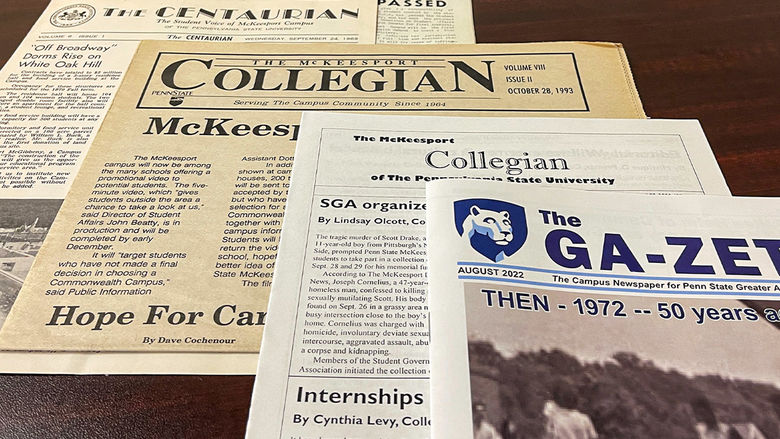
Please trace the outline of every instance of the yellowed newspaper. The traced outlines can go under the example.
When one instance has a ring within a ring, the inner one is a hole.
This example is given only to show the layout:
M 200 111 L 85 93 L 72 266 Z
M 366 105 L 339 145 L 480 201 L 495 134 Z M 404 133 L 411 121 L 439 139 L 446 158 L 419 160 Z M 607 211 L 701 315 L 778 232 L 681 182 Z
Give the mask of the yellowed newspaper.
M 91 1 L 77 4 L 69 0 L 53 0 L 0 73 L 0 327 L 5 319 L 44 240 L 85 154 L 89 149 L 140 40 L 195 41 L 314 42 L 374 43 L 376 30 L 376 2 L 371 0 L 335 0 L 324 3 L 312 0 L 254 2 L 242 0 L 173 0 L 164 4 L 149 0 Z
M 244 0 L 221 1 L 213 0 L 173 0 L 163 4 L 153 0 L 75 2 L 71 0 L 53 0 L 0 73 L 0 123 L 8 129 L 0 130 L 0 189 L 5 197 L 63 199 L 84 155 L 91 143 L 138 45 L 141 40 L 245 42 L 314 42 L 375 43 L 377 4 L 369 0 L 333 0 L 326 2 L 310 0 L 252 2 Z
M 219 373 L 219 367 L 202 360 L 206 353 L 233 353 L 235 361 L 223 366 L 232 373 L 253 373 L 263 329 L 268 320 L 267 305 L 301 110 L 326 110 L 515 116 L 645 117 L 621 46 L 609 43 L 553 43 L 432 47 L 236 44 L 143 42 L 27 280 L 0 334 L 0 346 L 6 350 L 67 351 L 68 364 L 80 364 L 76 370 L 52 365 L 53 354 L 46 354 L 48 366 L 32 367 L 28 370 L 111 373 L 122 359 L 141 362 L 138 373 Z M 0 363 L 16 371 L 29 364 L 30 354 L 20 354 L 20 359 Z M 85 359 L 74 360 L 72 352 L 102 351 Z M 182 360 L 192 352 L 204 366 Z M 111 359 L 94 363 L 95 356 Z

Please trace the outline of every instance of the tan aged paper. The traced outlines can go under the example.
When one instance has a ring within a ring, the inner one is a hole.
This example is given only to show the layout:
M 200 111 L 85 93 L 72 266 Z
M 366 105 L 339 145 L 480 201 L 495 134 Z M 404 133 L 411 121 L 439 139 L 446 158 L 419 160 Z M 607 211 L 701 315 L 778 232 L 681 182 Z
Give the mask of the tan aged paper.
M 379 0 L 377 35 L 377 43 L 384 44 L 464 44 L 475 43 L 475 36 L 471 0 Z
M 70 0 L 53 0 L 0 73 L 0 123 L 8 128 L 0 131 L 0 188 L 4 197 L 62 199 L 66 193 L 80 162 L 88 149 L 140 40 L 247 42 L 334 42 L 371 44 L 375 42 L 377 5 L 369 0 L 306 0 L 257 2 L 242 0 L 172 0 L 165 3 L 151 0 L 94 0 L 81 2 Z
M 604 43 L 553 43 L 433 47 L 292 45 L 143 42 L 117 96 L 0 335 L 0 347 L 9 350 L 67 351 L 68 364 L 91 364 L 96 355 L 142 362 L 139 372 L 198 373 L 198 366 L 179 367 L 187 353 L 246 353 L 245 373 L 253 373 L 261 338 L 301 110 L 412 111 L 424 114 L 526 116 L 645 117 L 620 45 Z M 31 354 L 19 354 L 25 360 L 1 361 L 2 367 L 18 369 Z M 73 352 L 100 351 L 87 361 L 73 360 Z M 112 373 L 114 360 L 106 360 L 99 372 Z M 219 373 L 216 366 L 203 362 L 203 373 Z M 234 374 L 239 367 L 238 360 L 224 366 Z M 75 374 L 97 371 L 67 369 Z M 47 361 L 61 354 L 46 354 Z
M 89 148 L 136 49 L 140 40 L 162 40 L 243 42 L 319 42 L 374 43 L 376 29 L 376 2 L 371 0 L 335 0 L 325 3 L 309 0 L 251 2 L 243 0 L 171 0 L 164 4 L 150 0 L 95 0 L 79 3 L 69 0 L 53 0 L 0 73 L 0 328 L 13 303 L 83 158 Z

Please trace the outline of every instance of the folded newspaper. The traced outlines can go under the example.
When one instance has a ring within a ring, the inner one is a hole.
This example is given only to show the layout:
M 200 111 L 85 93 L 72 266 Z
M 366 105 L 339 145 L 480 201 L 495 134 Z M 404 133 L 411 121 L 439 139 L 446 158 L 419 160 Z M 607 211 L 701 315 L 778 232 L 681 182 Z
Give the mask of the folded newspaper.
M 142 42 L 95 140 L 0 333 L 0 348 L 19 351 L 37 350 L 43 353 L 0 353 L 0 370 L 21 372 L 124 373 L 251 373 L 255 370 L 291 168 L 302 109 L 372 112 L 414 112 L 426 114 L 644 117 L 622 47 L 609 43 L 553 43 L 435 46 L 385 46 L 233 44 L 146 41 Z
M 780 429 L 780 317 L 780 198 L 670 197 L 528 188 L 497 182 L 439 181 L 427 185 L 427 222 L 431 335 L 433 438 L 600 437 L 656 438 L 661 437 L 778 437 Z
M 333 0 L 325 3 L 314 0 L 264 1 L 262 5 L 236 0 L 233 4 L 220 0 L 172 0 L 164 4 L 151 0 L 75 3 L 70 0 L 53 0 L 0 72 L 0 191 L 0 265 L 0 328 L 3 323 L 69 189 L 78 169 L 92 142 L 141 40 L 301 43 L 306 42 L 371 43 L 375 42 L 377 7 L 375 0 Z
M 368 437 L 429 438 L 429 337 L 427 296 L 424 185 L 428 180 L 460 178 L 508 181 L 520 193 L 536 186 L 581 187 L 597 190 L 695 194 L 728 194 L 728 190 L 697 121 L 441 117 L 357 115 L 306 112 L 303 117 L 269 309 L 274 322 L 265 330 L 248 430 L 250 437 Z
M 0 197 L 24 199 L 63 199 L 84 156 L 88 149 L 141 40 L 299 43 L 303 42 L 356 43 L 375 43 L 377 6 L 373 0 L 290 1 L 266 0 L 262 5 L 236 0 L 234 4 L 218 0 L 172 0 L 165 4 L 150 0 L 75 3 L 69 0 L 53 0 L 0 72 L 0 124 L 9 128 L 0 131 Z
M 474 43 L 474 34 L 470 0 L 459 0 L 415 2 L 388 0 L 352 0 L 307 0 L 254 2 L 242 0 L 171 0 L 164 3 L 153 0 L 94 0 L 78 3 L 68 0 L 52 0 L 19 47 L 0 72 L 0 123 L 4 128 L 0 133 L 0 231 L 4 239 L 0 247 L 0 323 L 1 327 L 85 155 L 141 40 L 206 42 L 375 43 Z M 382 17 L 377 21 L 377 9 L 382 10 Z

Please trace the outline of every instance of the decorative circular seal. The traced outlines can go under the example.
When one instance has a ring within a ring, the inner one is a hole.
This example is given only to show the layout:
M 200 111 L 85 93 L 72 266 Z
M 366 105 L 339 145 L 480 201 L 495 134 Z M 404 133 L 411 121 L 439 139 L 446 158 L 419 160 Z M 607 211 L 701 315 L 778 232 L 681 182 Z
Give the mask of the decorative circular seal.
M 86 23 L 94 17 L 96 13 L 95 8 L 87 4 L 74 4 L 59 9 L 51 16 L 50 21 L 52 25 L 59 27 L 74 27 Z

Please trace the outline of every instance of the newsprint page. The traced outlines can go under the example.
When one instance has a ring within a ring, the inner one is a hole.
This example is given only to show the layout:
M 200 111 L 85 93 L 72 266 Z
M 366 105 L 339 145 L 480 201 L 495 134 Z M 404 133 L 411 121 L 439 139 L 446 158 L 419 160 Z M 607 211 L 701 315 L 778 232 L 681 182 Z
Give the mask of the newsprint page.
M 378 0 L 379 6 L 378 10 L 377 39 L 377 44 L 475 44 L 475 36 L 471 0 Z
M 142 43 L 31 272 L 0 333 L 0 346 L 7 350 L 57 350 L 60 354 L 2 354 L 2 370 L 86 373 L 254 373 L 262 335 L 301 113 L 303 109 L 434 114 L 630 117 L 644 116 L 621 46 L 607 43 L 551 43 L 506 45 L 398 46 L 230 44 L 167 41 Z
M 0 327 L 4 321 L 84 157 L 106 113 L 140 40 L 306 42 L 374 43 L 377 7 L 371 0 L 334 0 L 326 3 L 310 0 L 249 2 L 242 0 L 227 1 L 207 0 L 161 2 L 148 0 L 130 1 L 123 0 L 76 2 L 69 0 L 54 0 L 48 7 L 0 73 L 0 265 Z
M 506 181 L 515 192 L 545 186 L 599 190 L 689 194 L 729 194 L 707 142 L 697 121 L 498 118 L 450 118 L 329 114 L 306 112 L 303 117 L 270 305 L 274 323 L 265 331 L 248 429 L 250 437 L 299 438 L 340 437 L 429 438 L 429 348 L 425 224 L 425 183 L 433 180 L 459 178 Z M 454 244 L 441 246 L 447 252 Z
M 780 288 L 780 198 L 683 197 L 652 197 L 644 195 L 529 188 L 521 191 L 506 182 L 438 181 L 427 185 L 427 223 L 431 316 L 433 438 L 602 437 L 659 438 L 780 438 Z

